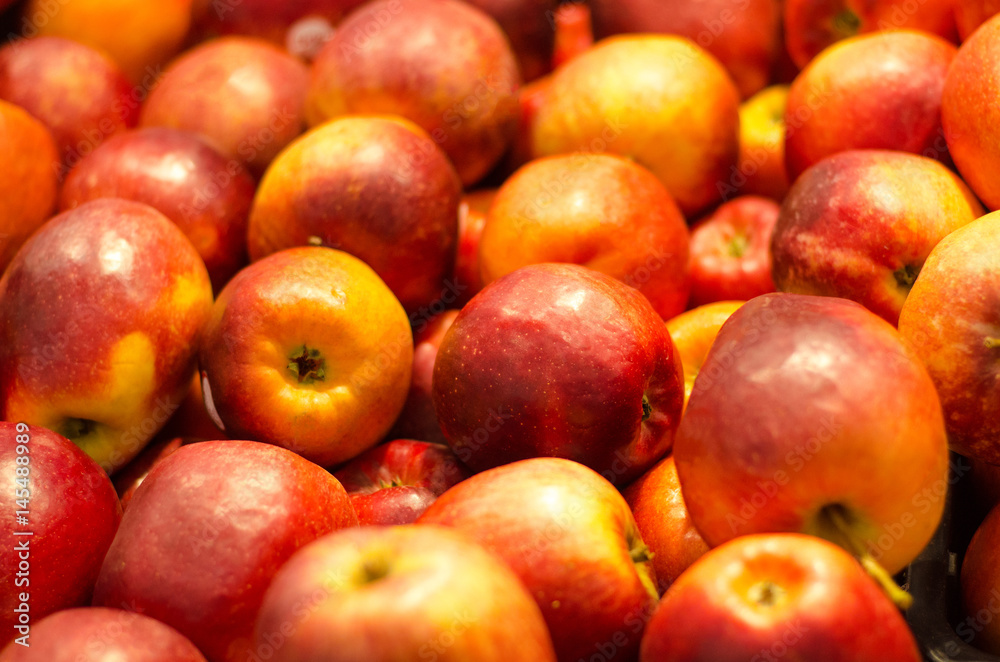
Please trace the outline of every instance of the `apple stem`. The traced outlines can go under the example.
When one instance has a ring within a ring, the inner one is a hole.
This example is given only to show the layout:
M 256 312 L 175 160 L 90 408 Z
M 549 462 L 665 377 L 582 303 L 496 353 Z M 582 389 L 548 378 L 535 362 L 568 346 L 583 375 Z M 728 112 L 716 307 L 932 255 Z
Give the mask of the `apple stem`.
M 888 572 L 874 557 L 867 548 L 863 541 L 858 538 L 847 522 L 839 507 L 829 507 L 824 509 L 825 513 L 836 530 L 847 544 L 849 550 L 857 559 L 866 571 L 882 588 L 897 607 L 903 610 L 909 609 L 913 602 L 913 597 L 899 586 Z
M 630 557 L 634 564 L 639 564 L 651 561 L 653 554 L 646 544 L 642 543 L 637 547 L 633 547 L 630 551 Z
M 1000 338 L 987 337 L 984 342 L 986 349 L 992 349 L 1000 347 Z

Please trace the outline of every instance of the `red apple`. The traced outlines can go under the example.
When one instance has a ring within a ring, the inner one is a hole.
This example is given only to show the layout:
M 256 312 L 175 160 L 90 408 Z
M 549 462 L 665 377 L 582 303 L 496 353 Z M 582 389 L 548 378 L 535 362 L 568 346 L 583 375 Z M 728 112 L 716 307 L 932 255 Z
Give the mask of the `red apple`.
M 46 643 L 37 630 L 42 618 L 53 612 L 89 603 L 101 564 L 119 526 L 122 511 L 110 479 L 97 464 L 70 441 L 46 429 L 13 422 L 0 421 L 0 504 L 6 513 L 0 522 L 0 573 L 4 578 L 4 587 L 0 594 L 0 647 L 16 638 L 14 649 Z
M 500 556 L 513 569 L 541 608 L 560 662 L 574 662 L 600 655 L 603 661 L 634 660 L 644 624 L 657 600 L 655 574 L 646 548 L 625 500 L 607 480 L 578 463 L 556 458 L 534 458 L 492 469 L 471 477 L 448 490 L 418 519 L 418 525 L 437 524 L 457 528 Z
M 742 534 L 776 532 L 804 532 L 824 537 L 849 549 L 873 567 L 877 560 L 892 574 L 902 570 L 924 548 L 941 519 L 947 485 L 948 447 L 941 407 L 933 382 L 917 356 L 892 326 L 854 302 L 838 298 L 769 293 L 743 304 L 721 328 L 696 381 L 673 448 L 683 495 L 696 528 L 713 547 Z
M 641 662 L 726 662 L 789 659 L 835 662 L 919 662 L 924 659 L 906 622 L 900 612 L 850 555 L 826 541 L 799 534 L 746 535 L 712 550 L 691 566 L 668 590 L 648 624 L 642 641 Z
M 753 196 L 743 196 L 725 203 L 692 228 L 690 245 L 692 286 L 690 306 L 698 306 L 723 300 L 747 300 L 775 290 L 771 274 L 770 245 L 773 231 L 778 219 L 781 207 L 771 199 Z
M 284 662 L 307 662 L 315 660 L 352 660 L 378 662 L 425 659 L 443 662 L 509 662 L 513 660 L 555 662 L 552 641 L 537 605 L 514 573 L 492 554 L 452 530 L 434 526 L 374 527 L 330 534 L 304 547 L 280 570 L 267 593 L 256 625 L 255 658 Z
M 205 658 L 192 643 L 174 629 L 150 617 L 122 610 L 99 607 L 87 607 L 62 611 L 47 617 L 32 626 L 30 647 L 23 647 L 12 643 L 0 653 L 0 662 L 110 662 L 114 660 L 127 660 L 131 662 L 206 662 Z
M 447 446 L 421 441 L 399 439 L 373 447 L 333 473 L 348 493 L 361 525 L 399 525 L 413 523 L 434 500 L 449 488 L 471 475 Z
M 956 627 L 956 633 L 968 641 L 972 637 L 976 646 L 989 653 L 1000 654 L 1000 625 L 995 616 L 997 604 L 1000 600 L 1000 553 L 1000 507 L 994 507 L 977 529 L 965 553 L 961 568 L 960 581 L 963 609 L 965 617 Z
M 636 290 L 608 276 L 577 265 L 541 264 L 522 268 L 490 284 L 463 309 L 442 341 L 433 372 L 433 402 L 447 441 L 466 465 L 476 471 L 531 457 L 562 457 L 586 464 L 616 484 L 627 485 L 670 450 L 683 405 L 683 378 L 677 354 L 663 323 L 648 301 Z
M 464 195 L 459 209 L 458 246 L 453 275 L 456 287 L 461 287 L 462 291 L 458 298 L 456 307 L 462 307 L 483 288 L 484 284 L 482 279 L 479 256 L 479 247 L 489 208 L 496 196 L 497 191 L 492 189 L 471 192 Z
M 90 202 L 51 219 L 22 247 L 0 281 L 0 405 L 4 418 L 47 427 L 76 442 L 109 473 L 121 467 L 139 452 L 177 408 L 188 389 L 195 367 L 196 351 L 212 306 L 211 286 L 203 261 L 180 229 L 156 210 L 138 202 L 109 198 Z
M 136 492 L 101 569 L 94 594 L 94 605 L 120 607 L 148 615 L 184 633 L 212 662 L 246 660 L 251 647 L 252 630 L 264 593 L 276 571 L 298 548 L 329 532 L 357 525 L 357 519 L 342 485 L 325 470 L 287 450 L 251 441 L 214 441 L 184 446 L 156 465 Z
M 238 161 L 228 160 L 191 133 L 167 128 L 150 128 L 121 134 L 107 141 L 73 168 L 63 185 L 60 195 L 60 208 L 66 211 L 96 198 L 117 197 L 145 203 L 155 208 L 181 228 L 204 260 L 216 293 L 246 262 L 246 242 L 247 220 L 256 185 Z

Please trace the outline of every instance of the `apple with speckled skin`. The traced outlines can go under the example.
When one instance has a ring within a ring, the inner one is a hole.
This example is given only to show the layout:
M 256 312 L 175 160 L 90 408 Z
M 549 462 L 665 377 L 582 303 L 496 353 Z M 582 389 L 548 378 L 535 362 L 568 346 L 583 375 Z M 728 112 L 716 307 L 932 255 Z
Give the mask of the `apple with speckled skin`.
M 107 471 L 114 472 L 136 455 L 174 412 L 187 391 L 195 366 L 196 352 L 212 306 L 211 284 L 203 261 L 182 231 L 157 210 L 140 203 L 109 197 L 91 202 L 53 218 L 22 247 L 0 281 L 0 411 L 6 420 L 24 421 L 51 429 L 76 442 Z

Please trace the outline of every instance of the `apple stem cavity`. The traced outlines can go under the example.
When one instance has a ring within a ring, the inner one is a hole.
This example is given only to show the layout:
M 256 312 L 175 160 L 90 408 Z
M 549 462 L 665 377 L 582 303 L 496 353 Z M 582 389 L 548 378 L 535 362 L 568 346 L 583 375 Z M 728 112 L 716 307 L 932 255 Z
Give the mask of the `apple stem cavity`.
M 907 291 L 911 289 L 919 273 L 920 269 L 921 268 L 910 265 L 905 265 L 894 271 L 893 274 L 899 287 Z
M 365 584 L 370 584 L 378 581 L 386 577 L 389 573 L 389 564 L 385 556 L 381 555 L 365 559 L 361 569 L 363 574 L 362 581 Z
M 293 351 L 289 358 L 288 369 L 297 379 L 300 384 L 312 384 L 318 381 L 322 382 L 325 378 L 325 360 L 317 349 L 309 349 L 305 344 L 300 347 Z
M 760 606 L 769 607 L 773 606 L 779 602 L 785 593 L 784 589 L 768 579 L 752 585 L 749 591 L 749 596 L 752 601 Z
M 650 418 L 652 412 L 652 408 L 650 404 L 646 395 L 643 395 L 642 402 L 642 421 L 644 422 Z
M 843 38 L 854 36 L 858 34 L 861 26 L 861 21 L 858 15 L 849 9 L 845 9 L 834 17 L 833 25 L 836 32 Z
M 96 429 L 97 423 L 93 420 L 78 418 L 68 418 L 63 425 L 60 434 L 70 440 L 76 441 L 89 435 Z

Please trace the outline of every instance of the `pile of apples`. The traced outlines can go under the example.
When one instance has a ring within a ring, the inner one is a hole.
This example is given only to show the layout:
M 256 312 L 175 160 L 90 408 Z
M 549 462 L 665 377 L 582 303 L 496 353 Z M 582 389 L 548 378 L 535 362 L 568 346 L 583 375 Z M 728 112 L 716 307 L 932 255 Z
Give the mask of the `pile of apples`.
M 531 661 L 587 662 L 776 660 L 918 662 L 922 646 L 903 615 L 915 598 L 899 585 L 942 521 L 958 453 L 974 466 L 981 508 L 1000 502 L 1000 215 L 1000 125 L 1000 1 L 982 0 L 55 0 L 0 1 L 0 295 L 0 662 Z M 990 511 L 961 559 L 963 639 L 1000 655 L 1000 508 Z

